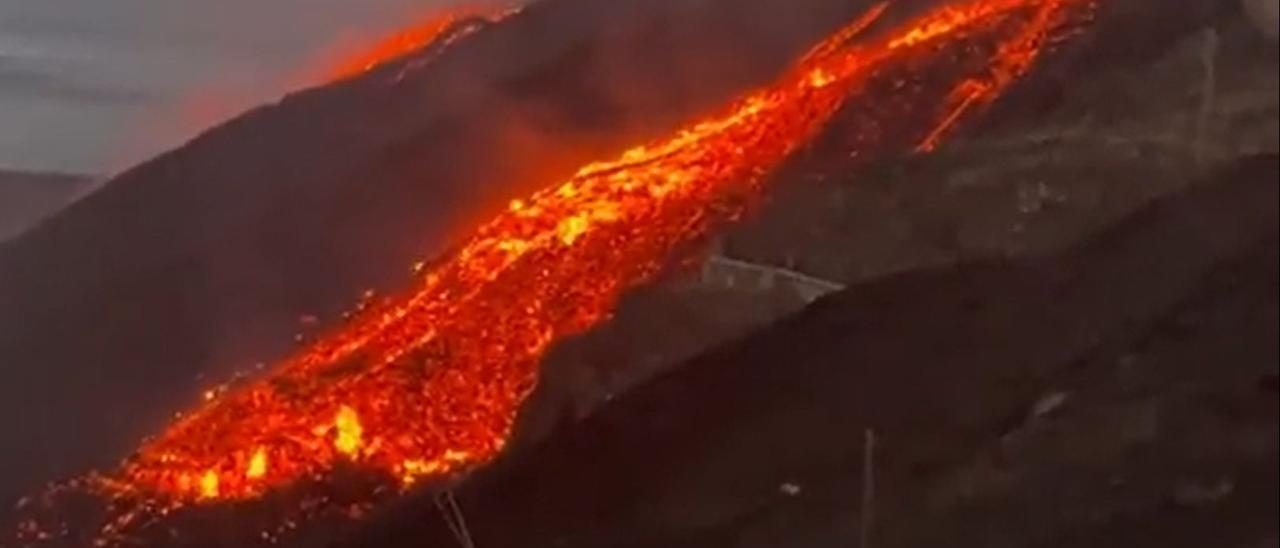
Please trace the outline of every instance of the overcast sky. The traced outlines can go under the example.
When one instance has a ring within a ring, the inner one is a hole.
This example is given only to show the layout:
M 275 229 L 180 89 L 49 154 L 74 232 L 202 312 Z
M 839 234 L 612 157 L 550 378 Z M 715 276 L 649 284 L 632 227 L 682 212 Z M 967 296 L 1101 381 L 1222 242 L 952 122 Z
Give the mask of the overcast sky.
M 196 126 L 278 96 L 336 50 L 347 50 L 369 37 L 381 36 L 452 0 L 0 0 L 0 167 L 106 174 L 176 144 L 191 135 Z

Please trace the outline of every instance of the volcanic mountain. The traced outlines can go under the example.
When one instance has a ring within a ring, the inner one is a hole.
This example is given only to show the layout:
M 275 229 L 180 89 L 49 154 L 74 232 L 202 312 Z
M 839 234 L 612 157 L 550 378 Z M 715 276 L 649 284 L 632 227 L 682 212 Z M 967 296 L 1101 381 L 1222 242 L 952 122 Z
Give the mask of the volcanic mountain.
M 772 328 L 754 332 L 812 298 L 678 275 L 628 297 L 612 323 L 552 352 L 541 387 L 522 418 L 531 439 L 459 493 L 493 543 L 600 545 L 721 545 L 796 546 L 797 529 L 772 524 L 847 511 L 849 493 L 819 487 L 811 501 L 808 477 L 831 482 L 868 427 L 890 437 L 889 478 L 960 474 L 955 462 L 984 453 L 993 436 L 1022 430 L 1025 400 L 1054 387 L 1061 363 L 1125 357 L 1134 334 L 1164 328 L 1179 303 L 1207 292 L 1209 273 L 1267 271 L 1267 232 L 1274 236 L 1274 187 L 1263 183 L 1275 160 L 1237 158 L 1274 149 L 1274 58 L 1226 3 L 1103 1 L 1096 28 L 1017 88 L 959 143 L 925 159 L 849 160 L 846 128 L 857 123 L 856 107 L 776 176 L 786 183 L 757 217 L 726 237 L 721 249 L 731 264 L 764 265 L 848 288 Z M 430 64 L 399 63 L 253 111 L 127 173 L 24 237 L 0 247 L 0 334 L 7 476 L 0 495 L 111 462 L 217 379 L 287 353 L 293 332 L 333 321 L 368 287 L 387 292 L 407 284 L 407 266 L 434 256 L 462 227 L 583 162 L 664 131 L 747 87 L 767 80 L 811 42 L 869 6 L 811 0 L 800 10 L 792 2 L 602 2 L 552 0 L 461 41 Z M 353 543 L 380 547 L 419 525 L 426 499 L 408 502 L 351 538 Z M 1086 244 L 1082 238 L 1195 179 L 1213 188 L 1156 206 Z M 845 396 L 822 394 L 810 408 L 787 403 L 856 384 L 904 404 L 919 396 L 935 404 L 902 407 L 865 392 L 844 409 Z M 1194 131 L 1205 84 L 1203 58 L 1217 59 L 1211 129 Z M 642 472 L 597 471 L 603 479 L 576 484 L 565 471 L 592 460 L 627 471 L 633 462 L 650 463 Z M 798 496 L 802 507 L 783 506 L 749 487 L 748 475 Z M 1240 291 L 1260 292 L 1274 326 L 1274 287 L 1250 277 Z M 564 380 L 611 366 L 626 373 L 607 383 Z M 1029 253 L 1059 256 L 1010 266 L 981 261 Z M 769 456 L 727 460 L 712 444 Z M 915 446 L 935 432 L 945 460 Z M 742 336 L 750 338 L 684 365 L 688 358 Z M 864 283 L 872 277 L 933 266 L 932 270 Z M 1198 38 L 1208 25 L 1220 26 L 1221 42 Z M 564 500 L 537 499 L 558 481 Z M 745 489 L 715 501 L 729 483 Z M 1267 369 L 1245 369 L 1266 385 Z M 1007 392 L 989 379 L 1013 377 Z M 1168 248 L 1203 231 L 1213 236 Z M 1252 349 L 1236 362 L 1258 362 Z M 574 505 L 596 499 L 594 511 Z
M 116 459 L 209 385 L 288 352 L 305 316 L 332 325 L 368 288 L 387 292 L 409 282 L 409 266 L 436 253 L 458 230 L 501 205 L 588 160 L 664 131 L 747 87 L 767 80 L 799 51 L 861 9 L 841 2 L 816 2 L 806 11 L 771 2 L 745 3 L 557 0 L 532 6 L 519 16 L 455 45 L 434 63 L 406 72 L 407 61 L 341 83 L 288 96 L 279 103 L 251 111 L 111 180 L 98 191 L 25 236 L 0 248 L 0 354 L 6 438 L 4 494 Z

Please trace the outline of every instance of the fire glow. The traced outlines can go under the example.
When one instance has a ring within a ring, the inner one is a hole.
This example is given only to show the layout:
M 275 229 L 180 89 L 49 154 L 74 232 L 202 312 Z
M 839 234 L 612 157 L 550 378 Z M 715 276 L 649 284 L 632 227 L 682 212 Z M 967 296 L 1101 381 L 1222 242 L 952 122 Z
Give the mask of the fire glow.
M 1084 19 L 1092 10 L 1091 0 L 965 0 L 924 12 L 851 45 L 853 36 L 869 32 L 888 10 L 882 3 L 817 46 L 773 84 L 746 95 L 719 113 L 679 130 L 666 139 L 629 149 L 614 160 L 588 164 L 567 180 L 509 204 L 506 210 L 477 228 L 458 250 L 423 271 L 412 292 L 371 303 L 359 315 L 247 385 L 217 392 L 138 449 L 110 478 L 95 482 L 99 493 L 114 500 L 145 499 L 151 508 L 253 498 L 304 479 L 321 479 L 340 464 L 383 474 L 405 485 L 458 473 L 491 460 L 506 444 L 518 408 L 537 382 L 539 361 L 551 343 L 605 321 L 623 291 L 650 280 L 678 252 L 696 244 L 722 223 L 736 219 L 761 192 L 767 175 L 812 138 L 850 101 L 875 102 L 866 85 L 883 70 L 906 70 L 977 40 L 995 42 L 982 74 L 961 80 L 945 98 L 942 108 L 921 125 L 917 148 L 927 151 L 943 139 L 965 113 L 993 100 L 1030 68 L 1046 47 Z

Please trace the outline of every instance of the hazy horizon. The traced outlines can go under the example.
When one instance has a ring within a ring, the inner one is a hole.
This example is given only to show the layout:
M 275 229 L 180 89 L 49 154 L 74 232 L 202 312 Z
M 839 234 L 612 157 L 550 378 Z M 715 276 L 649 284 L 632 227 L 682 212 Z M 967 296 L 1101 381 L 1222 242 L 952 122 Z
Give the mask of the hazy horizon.
M 281 95 L 324 54 L 360 40 L 389 33 L 423 13 L 455 0 L 224 0 L 214 3 L 174 2 L 170 0 L 19 0 L 0 4 L 0 168 L 105 175 L 181 143 L 202 125 Z

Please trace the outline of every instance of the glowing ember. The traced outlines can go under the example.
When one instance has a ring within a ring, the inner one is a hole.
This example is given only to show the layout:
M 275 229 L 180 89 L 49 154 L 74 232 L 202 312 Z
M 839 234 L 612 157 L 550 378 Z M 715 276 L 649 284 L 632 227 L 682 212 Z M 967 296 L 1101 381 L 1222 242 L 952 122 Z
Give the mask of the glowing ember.
M 199 482 L 199 493 L 202 498 L 211 499 L 216 498 L 220 496 L 220 491 L 219 486 L 220 482 L 218 473 L 213 470 L 209 470 L 202 475 Z
M 268 463 L 266 452 L 264 448 L 259 447 L 254 453 L 246 470 L 245 475 L 247 480 L 254 480 L 262 478 L 266 475 Z
M 851 96 L 874 105 L 865 87 L 885 71 L 908 71 L 980 41 L 997 43 L 981 77 L 965 79 L 947 98 L 942 110 L 919 123 L 925 149 L 943 137 L 966 111 L 994 97 L 1027 70 L 1046 45 L 1089 11 L 1091 0 L 970 0 L 930 11 L 860 44 L 848 45 L 853 36 L 869 28 L 886 10 L 881 4 L 816 47 L 778 81 L 733 103 L 722 113 L 686 127 L 669 138 L 626 151 L 615 160 L 587 165 L 567 180 L 511 205 L 480 228 L 454 253 L 424 271 L 413 292 L 372 304 L 362 314 L 246 386 L 220 391 L 144 445 L 123 464 L 113 480 L 96 482 L 98 491 L 113 497 L 182 503 L 251 498 L 305 478 L 322 478 L 341 461 L 409 484 L 465 470 L 494 458 L 509 436 L 516 411 L 536 382 L 539 361 L 551 342 L 591 327 L 606 318 L 622 292 L 653 277 L 673 254 L 700 240 L 719 224 L 736 218 L 760 191 L 765 176 L 821 130 Z M 131 515 L 105 526 L 105 536 L 124 528 Z M 890 113 L 899 121 L 914 110 Z
M 342 406 L 339 410 L 334 422 L 334 447 L 340 452 L 350 457 L 356 457 L 361 445 L 363 429 L 360 424 L 359 418 L 354 410 L 346 406 Z

